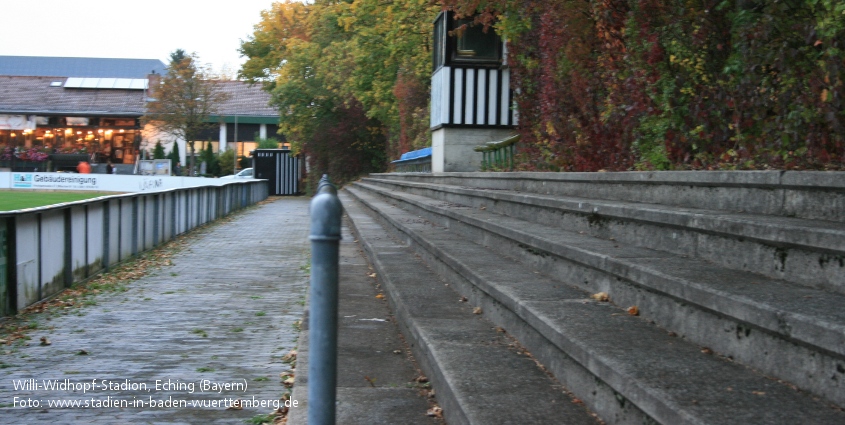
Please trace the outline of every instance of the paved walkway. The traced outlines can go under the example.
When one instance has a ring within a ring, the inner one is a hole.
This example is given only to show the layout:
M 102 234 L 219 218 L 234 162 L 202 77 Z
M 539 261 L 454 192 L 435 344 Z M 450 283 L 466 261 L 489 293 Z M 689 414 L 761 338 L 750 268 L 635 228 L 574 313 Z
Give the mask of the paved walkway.
M 308 278 L 309 253 L 308 232 L 308 198 L 283 198 L 238 214 L 229 222 L 196 231 L 185 248 L 173 257 L 173 264 L 128 284 L 128 291 L 98 294 L 95 305 L 85 306 L 66 315 L 41 316 L 27 346 L 0 346 L 0 423 L 44 423 L 137 424 L 142 423 L 243 424 L 245 420 L 271 412 L 273 407 L 245 407 L 241 410 L 227 410 L 231 399 L 275 403 L 286 390 L 278 375 L 289 368 L 282 358 L 296 346 L 298 331 L 294 323 L 302 318 Z M 90 407 L 64 408 L 50 407 L 47 403 L 74 400 L 84 404 L 128 403 L 129 407 Z M 38 400 L 41 407 L 13 408 L 16 401 Z M 72 388 L 46 389 L 43 384 L 50 382 Z M 214 407 L 192 407 L 190 403 L 219 403 Z M 51 345 L 39 345 L 41 336 L 50 339 Z M 201 388 L 202 381 L 220 386 Z

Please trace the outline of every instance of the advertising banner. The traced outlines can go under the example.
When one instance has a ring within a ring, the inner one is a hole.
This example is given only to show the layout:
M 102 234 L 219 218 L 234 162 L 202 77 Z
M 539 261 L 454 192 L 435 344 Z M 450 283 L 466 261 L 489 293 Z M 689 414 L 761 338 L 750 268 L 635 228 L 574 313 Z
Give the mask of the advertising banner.
M 22 172 L 0 172 L 0 189 L 65 190 L 91 190 L 95 191 L 133 193 L 202 186 L 218 186 L 234 181 L 229 179 L 203 178 L 160 175 L 131 175 L 97 174 Z

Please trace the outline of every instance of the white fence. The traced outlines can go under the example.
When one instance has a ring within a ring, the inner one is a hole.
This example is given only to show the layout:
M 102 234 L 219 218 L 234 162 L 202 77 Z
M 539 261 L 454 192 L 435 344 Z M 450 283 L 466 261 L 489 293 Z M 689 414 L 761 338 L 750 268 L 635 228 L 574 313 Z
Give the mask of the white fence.
M 170 240 L 180 234 L 269 197 L 267 180 L 230 181 L 223 184 L 217 180 L 208 179 L 216 185 L 202 186 L 100 197 L 89 200 L 10 212 L 0 212 L 0 314 L 8 315 L 58 293 L 75 282 L 83 280 L 137 254 Z

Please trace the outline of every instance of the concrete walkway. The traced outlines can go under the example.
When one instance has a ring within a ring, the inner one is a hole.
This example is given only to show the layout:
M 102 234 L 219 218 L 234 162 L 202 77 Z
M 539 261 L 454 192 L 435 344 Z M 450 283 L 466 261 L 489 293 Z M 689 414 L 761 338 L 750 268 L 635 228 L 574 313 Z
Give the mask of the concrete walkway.
M 173 257 L 173 264 L 128 284 L 125 292 L 102 293 L 93 298 L 97 304 L 85 306 L 64 315 L 36 315 L 29 345 L 0 345 L 0 423 L 103 424 L 175 423 L 194 424 L 243 424 L 248 419 L 271 412 L 285 390 L 278 375 L 289 368 L 282 358 L 297 345 L 298 330 L 294 323 L 302 318 L 308 278 L 309 253 L 308 230 L 308 198 L 281 198 L 235 215 L 233 219 L 198 230 L 188 237 L 188 245 Z M 266 403 L 265 407 L 228 408 L 233 399 Z M 90 407 L 57 408 L 48 403 L 75 401 Z M 14 408 L 13 403 L 37 399 L 39 407 Z M 110 403 L 127 403 L 129 407 L 94 407 Z M 58 389 L 45 389 L 45 382 L 62 386 Z M 39 345 L 40 337 L 48 338 L 51 345 Z M 192 407 L 192 403 L 218 404 Z

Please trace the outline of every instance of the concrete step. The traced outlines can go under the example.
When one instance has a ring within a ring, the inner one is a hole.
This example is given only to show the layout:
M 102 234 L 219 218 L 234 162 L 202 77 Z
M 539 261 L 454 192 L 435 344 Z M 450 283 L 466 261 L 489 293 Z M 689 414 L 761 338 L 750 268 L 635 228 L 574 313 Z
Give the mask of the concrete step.
M 676 254 L 704 259 L 728 268 L 759 273 L 769 277 L 845 293 L 845 223 L 767 215 L 597 199 L 557 195 L 545 195 L 507 190 L 486 190 L 463 186 L 416 182 L 390 175 L 377 178 L 364 178 L 363 182 L 396 191 L 415 194 L 457 204 L 486 209 L 492 212 L 607 239 L 611 237 L 622 243 L 660 250 L 668 250 Z
M 371 176 L 427 183 L 464 186 L 483 189 L 508 190 L 540 194 L 626 201 L 673 206 L 845 222 L 845 172 L 771 171 L 659 171 L 651 172 L 572 173 L 535 172 L 370 174 Z
M 432 253 L 432 258 L 452 258 L 442 245 L 419 235 L 409 220 L 428 221 L 468 240 L 490 248 L 558 281 L 575 286 L 590 293 L 607 292 L 616 304 L 623 307 L 637 306 L 642 317 L 688 340 L 824 397 L 845 407 L 845 311 L 841 307 L 845 302 L 845 296 L 751 273 L 726 269 L 703 261 L 589 236 L 482 210 L 363 184 L 356 184 L 348 190 L 417 244 Z M 401 220 L 384 215 L 385 206 L 397 205 L 407 210 Z M 466 275 L 476 269 L 458 263 L 448 265 Z M 487 265 L 494 271 L 517 263 L 513 260 Z M 508 297 L 496 301 L 508 306 Z M 474 285 L 482 285 L 482 279 L 473 281 Z
M 369 256 L 399 324 L 421 368 L 430 380 L 447 422 L 453 424 L 600 424 L 579 400 L 575 400 L 537 364 L 534 358 L 513 340 L 480 315 L 474 313 L 470 304 L 460 302 L 460 296 L 421 261 L 407 245 L 396 241 L 357 204 L 342 191 L 340 195 L 346 212 L 353 224 L 356 236 Z

